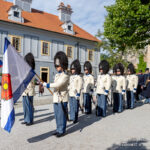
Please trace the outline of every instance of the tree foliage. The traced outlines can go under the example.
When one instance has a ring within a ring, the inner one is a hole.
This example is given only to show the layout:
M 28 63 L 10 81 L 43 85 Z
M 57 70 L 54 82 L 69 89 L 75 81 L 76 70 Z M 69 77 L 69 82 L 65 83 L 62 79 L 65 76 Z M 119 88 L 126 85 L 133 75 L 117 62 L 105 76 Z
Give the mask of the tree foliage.
M 108 14 L 105 19 L 104 26 L 104 35 L 109 41 L 112 48 L 112 49 L 116 49 L 122 53 L 127 52 L 128 54 L 128 49 L 133 47 L 137 49 L 143 48 L 147 45 L 150 44 L 150 2 L 142 5 L 141 0 L 116 0 L 116 3 L 113 5 L 105 7 L 108 13 Z
M 128 64 L 128 63 L 126 59 L 125 60 L 121 52 L 117 52 L 119 51 L 116 49 L 112 49 L 111 44 L 108 39 L 104 37 L 103 33 L 99 30 L 98 31 L 96 37 L 98 37 L 101 41 L 102 42 L 98 44 L 98 48 L 101 48 L 101 53 L 100 57 L 101 56 L 100 60 L 107 60 L 110 64 L 110 65 L 112 69 L 114 65 L 118 63 L 121 63 L 125 65 L 123 66 L 127 66 Z
M 144 62 L 144 55 L 140 55 L 139 58 L 139 62 L 137 70 L 138 73 L 140 69 L 141 70 L 144 72 L 145 72 L 146 66 L 146 62 Z

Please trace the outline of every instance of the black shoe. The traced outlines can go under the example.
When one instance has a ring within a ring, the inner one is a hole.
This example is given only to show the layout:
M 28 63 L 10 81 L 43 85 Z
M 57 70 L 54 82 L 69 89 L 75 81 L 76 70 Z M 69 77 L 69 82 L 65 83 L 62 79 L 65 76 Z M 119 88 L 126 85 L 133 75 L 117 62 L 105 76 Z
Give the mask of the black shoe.
M 21 122 L 21 124 L 27 124 L 27 122 Z
M 84 113 L 88 115 L 89 114 L 93 114 L 91 112 L 88 112 Z
M 57 138 L 62 137 L 66 134 L 64 133 L 58 133 L 56 136 Z
M 27 126 L 33 125 L 33 122 L 29 123 L 26 123 L 26 127 Z
M 58 136 L 56 135 L 60 133 L 57 132 L 54 132 L 52 135 Z
M 84 113 L 84 109 L 82 107 L 81 109 L 82 115 Z
M 69 121 L 74 121 L 71 119 L 69 119 Z
M 72 122 L 75 124 L 78 123 L 78 120 L 76 120 Z

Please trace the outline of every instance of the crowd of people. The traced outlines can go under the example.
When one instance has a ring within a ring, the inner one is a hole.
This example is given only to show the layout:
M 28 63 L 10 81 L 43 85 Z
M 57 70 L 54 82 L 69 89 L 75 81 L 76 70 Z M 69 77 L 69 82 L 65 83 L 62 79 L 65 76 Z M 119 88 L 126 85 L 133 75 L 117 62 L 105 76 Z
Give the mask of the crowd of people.
M 116 64 L 113 68 L 113 74 L 109 73 L 110 69 L 110 65 L 106 60 L 102 60 L 99 64 L 99 74 L 96 80 L 92 74 L 92 65 L 88 60 L 84 64 L 84 75 L 81 74 L 81 66 L 79 60 L 77 59 L 72 62 L 70 66 L 70 74 L 67 73 L 68 67 L 68 59 L 65 53 L 61 51 L 56 53 L 54 60 L 54 65 L 57 71 L 55 78 L 53 83 L 39 82 L 40 85 L 45 87 L 54 89 L 53 98 L 54 111 L 56 122 L 56 132 L 53 134 L 57 136 L 55 137 L 60 137 L 64 136 L 66 132 L 66 128 L 67 120 L 73 122 L 74 124 L 78 122 L 78 114 L 80 108 L 87 115 L 92 114 L 92 101 L 96 106 L 96 116 L 101 117 L 107 117 L 107 103 L 108 95 L 112 94 L 113 110 L 114 113 L 121 113 L 125 108 L 129 109 L 133 109 L 135 106 L 135 101 L 137 101 L 146 98 L 145 103 L 150 103 L 150 75 L 147 67 L 146 72 L 144 75 L 141 70 L 137 75 L 134 66 L 132 63 L 128 65 L 126 69 L 124 67 L 121 63 Z M 28 86 L 23 95 L 24 120 L 23 124 L 29 125 L 33 125 L 33 114 L 34 110 L 33 107 L 33 98 L 35 94 L 34 88 L 35 88 L 34 83 L 32 78 L 32 82 Z M 25 59 L 30 66 L 34 69 L 35 67 L 34 56 L 30 53 L 25 56 Z M 69 103 L 69 118 L 68 115 L 68 101 Z M 94 94 L 96 98 L 94 100 Z

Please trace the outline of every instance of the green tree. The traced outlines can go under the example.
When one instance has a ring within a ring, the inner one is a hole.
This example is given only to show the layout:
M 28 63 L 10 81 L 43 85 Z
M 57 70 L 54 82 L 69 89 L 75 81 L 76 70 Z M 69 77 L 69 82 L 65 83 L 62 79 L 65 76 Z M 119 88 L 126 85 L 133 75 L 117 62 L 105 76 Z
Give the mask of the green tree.
M 140 55 L 139 58 L 139 62 L 137 70 L 138 73 L 140 69 L 141 70 L 144 72 L 145 72 L 146 66 L 146 62 L 144 62 L 144 55 Z
M 109 40 L 111 48 L 113 49 L 117 49 L 117 51 L 122 53 L 122 55 L 125 53 L 129 53 L 128 49 L 135 48 L 135 50 L 138 50 L 149 44 L 150 44 L 150 3 L 144 4 L 141 3 L 141 0 L 116 0 L 116 3 L 113 5 L 105 7 L 108 13 L 108 14 L 105 19 L 104 26 L 104 33 L 105 37 Z
M 122 53 L 117 50 L 119 49 L 113 49 L 111 46 L 111 44 L 108 39 L 104 37 L 103 33 L 99 30 L 98 31 L 96 37 L 100 39 L 101 41 L 102 42 L 98 43 L 97 47 L 100 48 L 101 48 L 101 53 L 100 57 L 101 56 L 100 60 L 104 60 L 104 59 L 108 61 L 110 64 L 110 65 L 112 69 L 114 65 L 118 63 L 121 63 L 125 65 L 123 66 L 127 66 L 128 64 L 127 60 L 123 57 Z

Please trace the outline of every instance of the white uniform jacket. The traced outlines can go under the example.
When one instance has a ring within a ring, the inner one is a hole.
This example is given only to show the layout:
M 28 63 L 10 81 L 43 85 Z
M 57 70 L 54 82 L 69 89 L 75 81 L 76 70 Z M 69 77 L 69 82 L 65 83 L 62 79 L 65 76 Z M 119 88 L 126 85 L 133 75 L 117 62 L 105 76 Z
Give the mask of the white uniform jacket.
M 126 88 L 126 78 L 122 75 L 118 76 L 114 75 L 113 77 L 112 75 L 112 92 L 115 93 L 120 93 L 125 92 Z
M 68 92 L 69 76 L 64 72 L 60 73 L 57 73 L 55 76 L 54 83 L 50 83 L 50 88 L 54 88 L 53 101 L 53 103 L 68 102 Z
M 22 96 L 28 96 L 26 95 L 31 96 L 35 96 L 35 82 L 34 84 L 35 77 L 33 77 L 33 79 L 31 81 L 28 85 L 25 91 L 23 92 Z
M 137 89 L 138 81 L 138 77 L 134 74 L 132 75 L 127 75 L 126 79 L 127 81 L 127 91 L 132 91 Z
M 111 87 L 111 76 L 109 74 L 105 74 L 103 75 L 98 75 L 97 81 L 96 84 L 96 93 L 99 94 L 103 94 L 107 95 Z
M 86 75 L 84 75 L 83 78 L 83 93 L 87 93 L 91 92 L 92 89 L 93 91 L 94 85 L 94 77 L 90 74 Z
M 68 88 L 69 92 L 69 96 L 72 97 L 76 97 L 77 95 L 80 96 L 80 94 L 82 86 L 82 79 L 80 75 L 72 75 L 71 74 Z

